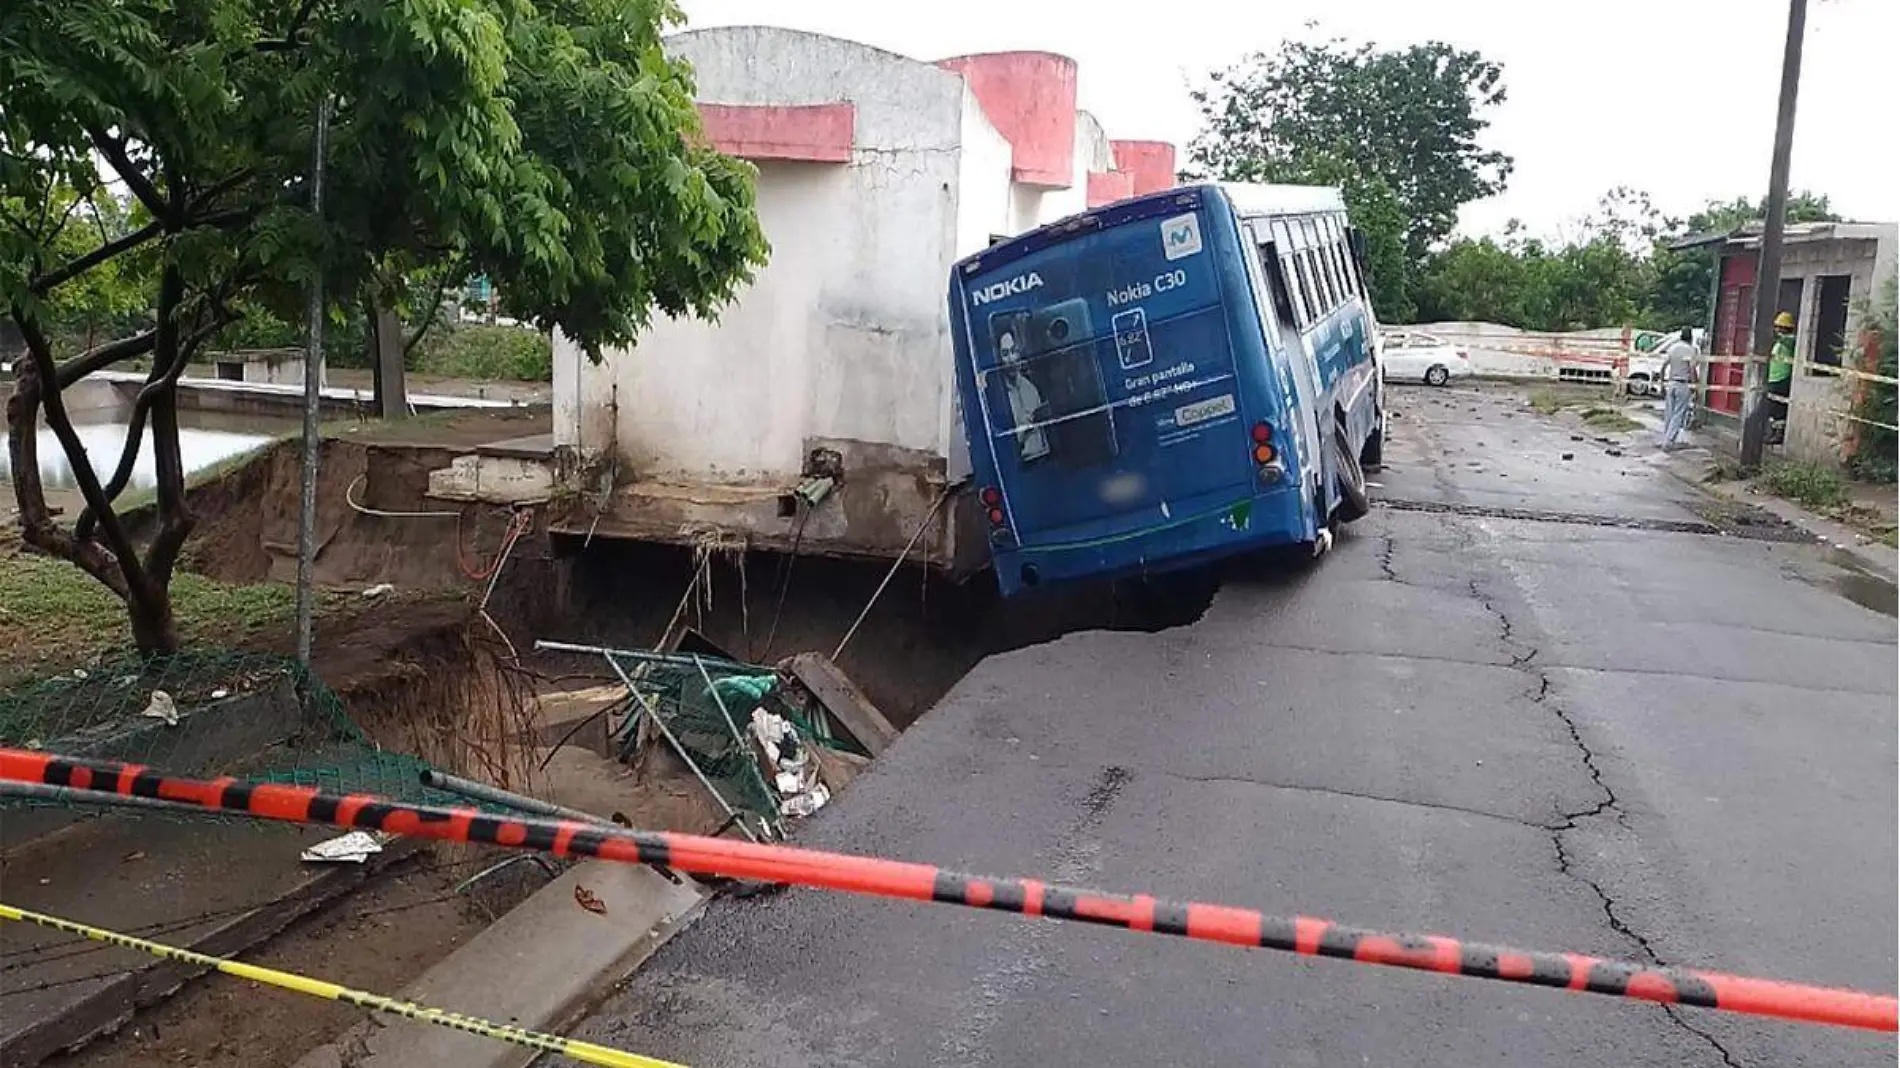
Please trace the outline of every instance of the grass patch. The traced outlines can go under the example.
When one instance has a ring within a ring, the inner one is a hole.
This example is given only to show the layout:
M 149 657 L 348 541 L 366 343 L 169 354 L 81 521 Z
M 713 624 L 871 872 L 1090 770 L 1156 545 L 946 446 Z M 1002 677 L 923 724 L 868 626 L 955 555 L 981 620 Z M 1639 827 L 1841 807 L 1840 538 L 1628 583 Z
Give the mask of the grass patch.
M 1554 415 L 1575 403 L 1573 399 L 1566 398 L 1549 389 L 1539 389 L 1532 393 L 1528 402 L 1532 409 L 1544 415 Z
M 0 686 L 73 669 L 106 654 L 122 653 L 130 648 L 130 631 L 123 603 L 96 581 L 67 562 L 14 547 L 0 548 Z M 172 580 L 173 611 L 182 644 L 188 647 L 243 647 L 283 636 L 294 623 L 295 588 L 282 584 L 228 585 L 182 570 Z M 319 591 L 318 610 L 333 608 L 346 598 L 346 594 Z
M 1900 533 L 1893 518 L 1881 511 L 1855 502 L 1849 483 L 1841 473 L 1828 467 L 1811 463 L 1787 462 L 1768 467 L 1754 482 L 1756 488 L 1792 501 L 1817 514 L 1844 524 L 1890 547 L 1900 548 Z
M 1836 509 L 1849 503 L 1845 482 L 1837 472 L 1819 465 L 1804 463 L 1782 463 L 1769 468 L 1763 473 L 1759 485 L 1768 491 L 1817 511 Z
M 1630 418 L 1614 408 L 1596 406 L 1583 410 L 1582 419 L 1587 426 L 1605 433 L 1617 433 L 1640 429 L 1643 424 Z

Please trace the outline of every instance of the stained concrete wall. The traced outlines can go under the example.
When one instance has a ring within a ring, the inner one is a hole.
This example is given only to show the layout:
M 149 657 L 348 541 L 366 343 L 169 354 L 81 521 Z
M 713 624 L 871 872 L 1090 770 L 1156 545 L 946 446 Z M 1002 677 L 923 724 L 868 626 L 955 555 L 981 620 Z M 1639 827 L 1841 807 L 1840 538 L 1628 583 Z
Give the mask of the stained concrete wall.
M 1856 309 L 1895 269 L 1898 226 L 1837 227 L 1835 233 L 1853 233 L 1853 237 L 1790 242 L 1783 250 L 1782 279 L 1803 278 L 1802 306 L 1797 319 L 1796 351 L 1800 361 L 1814 360 L 1820 314 L 1820 278 L 1832 275 L 1850 277 L 1849 308 L 1843 363 L 1851 369 L 1858 350 Z M 1798 365 L 1790 389 L 1790 402 L 1784 450 L 1791 459 L 1837 466 L 1844 461 L 1853 423 L 1841 416 L 1851 411 L 1854 380 Z
M 1503 377 L 1559 378 L 1563 370 L 1613 373 L 1615 361 L 1625 355 L 1623 328 L 1615 328 L 1557 333 L 1533 332 L 1499 324 L 1482 322 L 1447 322 L 1388 327 L 1396 331 L 1410 331 L 1430 335 L 1466 352 L 1475 374 Z
M 990 121 L 1012 145 L 1013 178 L 1017 183 L 1054 190 L 1073 186 L 1077 88 L 1077 67 L 1072 59 L 1049 52 L 1023 51 L 960 56 L 940 61 L 939 65 L 958 72 L 967 80 Z
M 828 104 L 847 99 L 856 107 L 854 142 L 848 164 L 775 160 L 759 161 L 758 210 L 774 255 L 750 288 L 713 323 L 662 319 L 630 350 L 610 352 L 605 368 L 587 368 L 566 338 L 557 339 L 556 440 L 598 450 L 609 445 L 626 466 L 622 479 L 771 482 L 798 476 L 809 438 L 859 439 L 943 456 L 949 446 L 949 375 L 943 295 L 947 266 L 975 228 L 959 233 L 956 211 L 967 92 L 962 78 L 950 71 L 848 41 L 781 29 L 744 27 L 684 33 L 669 39 L 668 50 L 693 64 L 702 102 L 737 105 Z
M 1130 173 L 1134 195 L 1141 195 L 1174 187 L 1176 183 L 1176 150 L 1174 145 L 1166 142 L 1138 140 L 1117 140 L 1112 142 L 1115 170 Z
M 1086 209 L 1090 174 L 1114 167 L 1115 150 L 1097 121 L 1074 110 L 1075 64 L 1050 53 L 1012 53 L 924 62 L 837 38 L 768 27 L 730 27 L 668 37 L 668 51 L 693 65 L 706 133 L 720 150 L 751 160 L 758 169 L 758 212 L 772 258 L 715 323 L 661 319 L 630 348 L 608 351 L 598 366 L 558 332 L 554 339 L 554 440 L 560 453 L 612 464 L 615 521 L 598 527 L 610 536 L 655 537 L 654 531 L 713 526 L 764 544 L 792 529 L 775 495 L 801 476 L 814 449 L 830 449 L 849 459 L 836 503 L 813 514 L 803 543 L 813 551 L 864 551 L 868 537 L 902 533 L 886 550 L 894 555 L 929 510 L 940 485 L 969 471 L 952 371 L 946 291 L 950 265 L 992 242 Z M 850 529 L 831 530 L 827 510 L 848 518 Z M 899 467 L 853 472 L 850 461 Z M 949 552 L 949 541 L 927 537 L 924 543 Z

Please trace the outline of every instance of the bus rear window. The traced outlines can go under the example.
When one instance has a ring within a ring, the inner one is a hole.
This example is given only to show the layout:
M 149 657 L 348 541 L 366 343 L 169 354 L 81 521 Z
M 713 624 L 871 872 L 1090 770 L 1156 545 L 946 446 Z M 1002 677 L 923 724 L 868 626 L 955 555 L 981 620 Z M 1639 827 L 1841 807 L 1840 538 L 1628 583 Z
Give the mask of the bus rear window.
M 996 368 L 982 373 L 993 433 L 1008 443 L 1024 467 L 1048 464 L 1076 468 L 1099 466 L 1113 460 L 1118 453 L 1113 422 L 1088 306 L 1083 300 L 1068 300 L 1041 309 L 998 312 L 989 317 L 989 329 L 997 359 Z

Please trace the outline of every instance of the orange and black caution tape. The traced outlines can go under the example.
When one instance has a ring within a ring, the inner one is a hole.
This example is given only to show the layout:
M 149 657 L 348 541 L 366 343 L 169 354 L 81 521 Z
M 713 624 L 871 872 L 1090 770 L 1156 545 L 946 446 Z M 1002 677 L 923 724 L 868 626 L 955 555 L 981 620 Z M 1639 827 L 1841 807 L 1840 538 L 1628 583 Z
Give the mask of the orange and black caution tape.
M 931 865 L 550 819 L 500 817 L 473 809 L 417 805 L 362 794 L 338 795 L 303 787 L 250 783 L 228 778 L 208 781 L 167 776 L 138 765 L 67 758 L 34 751 L 0 749 L 0 779 L 153 798 L 288 822 L 324 824 L 441 840 L 486 844 L 668 867 L 685 872 L 797 885 L 873 896 L 954 904 L 1332 958 L 1809 1022 L 1891 1032 L 1900 1030 L 1900 1003 L 1890 996 L 1684 969 L 1650 967 L 1581 955 L 1522 951 L 1430 935 L 1382 934 L 1308 917 L 1279 918 L 1236 907 L 1112 895 L 1051 885 L 1029 879 L 997 879 L 949 872 Z

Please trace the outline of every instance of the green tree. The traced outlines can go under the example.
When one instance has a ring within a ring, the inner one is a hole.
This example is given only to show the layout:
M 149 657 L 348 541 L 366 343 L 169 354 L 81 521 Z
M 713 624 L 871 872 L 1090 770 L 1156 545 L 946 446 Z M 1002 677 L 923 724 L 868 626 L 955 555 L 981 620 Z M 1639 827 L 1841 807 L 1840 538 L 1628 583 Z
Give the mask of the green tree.
M 1408 272 L 1422 263 L 1428 251 L 1452 233 L 1460 206 L 1502 191 L 1511 169 L 1511 158 L 1478 143 L 1489 123 L 1484 113 L 1506 99 L 1501 67 L 1475 52 L 1434 41 L 1389 51 L 1336 39 L 1285 42 L 1275 54 L 1256 53 L 1235 67 L 1211 74 L 1209 86 L 1192 93 L 1204 125 L 1189 147 L 1193 169 L 1222 180 L 1345 184 L 1350 208 L 1374 213 L 1382 195 L 1396 207 L 1404 266 Z M 1374 274 L 1373 284 L 1382 292 L 1406 285 Z M 1406 301 L 1390 297 L 1379 309 L 1389 317 Z M 1356 182 L 1341 183 L 1341 174 L 1354 175 Z
M 1729 201 L 1712 201 L 1688 218 L 1664 227 L 1673 236 L 1657 238 L 1653 255 L 1655 281 L 1645 314 L 1648 324 L 1661 328 L 1705 325 L 1710 319 L 1716 264 L 1715 252 L 1708 248 L 1673 250 L 1668 245 L 1685 236 L 1725 233 L 1751 223 L 1761 223 L 1767 216 L 1766 198 L 1753 202 L 1739 197 Z M 1825 196 L 1797 190 L 1789 195 L 1784 222 L 1791 224 L 1840 220 Z
M 1521 325 L 1527 275 L 1525 259 L 1515 250 L 1489 238 L 1453 241 L 1447 248 L 1431 257 L 1419 282 L 1418 318 L 1427 322 L 1474 321 Z
M 710 150 L 699 133 L 689 69 L 663 54 L 660 31 L 681 18 L 671 0 L 409 0 L 301 0 L 295 7 L 238 0 L 14 0 L 0 17 L 0 304 L 25 343 L 8 409 L 14 488 L 24 540 L 75 564 L 125 600 L 136 645 L 151 653 L 176 648 L 168 584 L 193 521 L 185 497 L 174 384 L 194 353 L 251 307 L 297 323 L 307 283 L 321 269 L 328 294 L 348 302 L 400 271 L 456 262 L 497 281 L 507 315 L 573 336 L 591 355 L 633 338 L 656 308 L 670 315 L 713 316 L 767 254 L 753 208 L 753 169 Z M 126 450 L 104 480 L 88 460 L 65 409 L 62 391 L 99 369 L 149 354 L 153 367 L 133 409 Z M 61 344 L 55 329 L 65 295 L 97 271 L 150 256 L 146 327 L 83 349 Z M 39 479 L 34 429 L 41 416 L 67 455 L 86 506 L 71 529 L 54 522 Z M 147 546 L 135 545 L 112 507 L 129 478 L 149 421 L 157 471 L 156 530 Z M 90 237 L 58 197 L 68 188 L 85 200 L 122 186 L 138 205 L 124 233 Z M 319 106 L 332 109 L 323 216 L 311 213 L 308 174 Z
M 1420 312 L 1427 321 L 1488 321 L 1530 330 L 1557 332 L 1636 324 L 1654 288 L 1654 271 L 1648 253 L 1664 222 L 1645 195 L 1625 187 L 1609 191 L 1569 238 L 1558 245 L 1525 236 L 1515 219 L 1500 238 L 1460 239 L 1429 255 L 1420 273 Z

